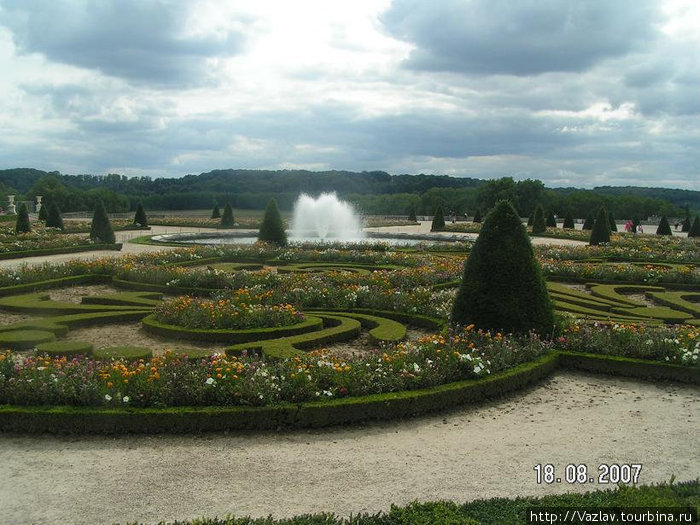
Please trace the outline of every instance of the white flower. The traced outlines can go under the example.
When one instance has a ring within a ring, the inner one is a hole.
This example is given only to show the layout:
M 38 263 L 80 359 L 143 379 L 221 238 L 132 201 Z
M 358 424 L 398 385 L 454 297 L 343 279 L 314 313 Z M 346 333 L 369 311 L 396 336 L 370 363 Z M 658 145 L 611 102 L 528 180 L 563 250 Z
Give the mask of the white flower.
M 112 400 L 112 396 L 108 394 L 105 394 L 105 400 L 109 402 L 110 401 Z
M 416 363 L 414 363 L 414 371 L 415 373 L 419 373 L 421 370 L 420 366 Z
M 122 402 L 124 403 L 128 403 L 130 400 L 131 399 L 127 396 L 125 396 L 122 398 Z
M 215 384 L 215 379 L 211 377 L 209 377 L 208 379 L 207 377 L 206 383 L 207 385 L 211 385 Z
M 474 368 L 474 373 L 479 374 L 483 368 L 483 366 L 481 365 L 476 365 Z

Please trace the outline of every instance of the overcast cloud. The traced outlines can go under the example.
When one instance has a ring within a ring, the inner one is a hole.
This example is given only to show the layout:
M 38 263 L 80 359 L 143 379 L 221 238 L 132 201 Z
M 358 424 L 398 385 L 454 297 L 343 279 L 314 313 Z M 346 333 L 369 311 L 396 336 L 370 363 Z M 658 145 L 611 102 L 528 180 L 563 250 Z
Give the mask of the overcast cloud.
M 419 0 L 270 2 L 83 0 L 0 0 L 0 168 L 28 167 L 74 173 L 174 176 L 225 168 L 383 170 L 393 173 L 430 173 L 477 177 L 539 178 L 549 186 L 642 185 L 700 189 L 700 5 L 694 0 L 443 0 L 435 4 Z

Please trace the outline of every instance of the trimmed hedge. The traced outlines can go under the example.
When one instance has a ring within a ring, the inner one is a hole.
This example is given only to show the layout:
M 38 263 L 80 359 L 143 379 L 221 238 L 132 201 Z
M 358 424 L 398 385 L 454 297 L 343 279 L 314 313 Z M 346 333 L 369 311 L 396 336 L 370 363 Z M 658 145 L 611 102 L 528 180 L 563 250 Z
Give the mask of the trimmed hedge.
M 115 243 L 113 244 L 86 244 L 81 246 L 77 246 L 58 248 L 53 248 L 29 250 L 10 252 L 6 252 L 0 253 L 0 260 L 15 259 L 20 258 L 62 254 L 79 253 L 91 251 L 99 251 L 103 250 L 118 251 L 122 250 L 122 243 Z
M 87 305 L 132 306 L 143 308 L 153 307 L 160 303 L 163 297 L 162 293 L 156 292 L 121 292 L 112 294 L 103 294 L 83 297 L 80 304 Z
M 658 292 L 662 292 L 666 291 L 663 287 L 648 285 L 629 284 L 625 285 L 603 284 L 592 283 L 587 285 L 593 296 L 605 299 L 618 303 L 618 306 L 625 305 L 636 307 L 644 306 L 644 304 L 634 300 L 630 299 L 620 292 L 639 293 L 644 293 L 648 291 Z
M 85 313 L 113 311 L 122 311 L 133 310 L 132 306 L 78 304 L 69 302 L 55 301 L 50 299 L 48 295 L 44 294 L 21 294 L 23 295 L 7 296 L 0 298 L 0 308 L 15 312 L 45 314 L 43 315 L 58 314 Z
M 50 356 L 57 356 L 74 357 L 80 355 L 88 355 L 93 351 L 93 346 L 90 342 L 74 341 L 54 341 L 50 342 L 38 344 L 36 348 L 38 354 L 46 354 Z
M 129 360 L 150 359 L 152 356 L 152 352 L 150 348 L 134 346 L 113 346 L 111 347 L 105 347 L 98 349 L 92 350 L 92 356 L 97 359 L 123 358 Z
M 425 389 L 297 404 L 286 403 L 265 407 L 213 407 L 117 408 L 73 407 L 0 406 L 0 431 L 31 432 L 44 432 L 62 434 L 93 433 L 119 434 L 124 433 L 197 433 L 207 431 L 242 430 L 277 430 L 281 428 L 313 428 L 372 420 L 384 420 L 436 413 L 452 408 L 502 396 L 536 383 L 547 377 L 560 367 L 599 373 L 612 373 L 640 379 L 671 380 L 696 385 L 700 384 L 700 369 L 644 360 L 579 353 L 554 351 L 536 360 L 479 380 L 466 380 Z
M 149 310 L 134 310 L 127 311 L 84 313 L 50 317 L 18 322 L 10 325 L 0 326 L 0 333 L 23 329 L 41 330 L 51 332 L 58 336 L 64 336 L 71 328 L 94 325 L 134 321 L 138 321 L 152 312 Z
M 86 275 L 79 275 L 39 281 L 9 286 L 0 288 L 0 297 L 8 296 L 26 292 L 33 292 L 65 286 L 69 286 L 81 284 L 103 284 L 111 282 L 111 277 L 106 275 L 84 274 Z
M 16 350 L 24 350 L 33 348 L 38 344 L 55 340 L 55 334 L 49 331 L 26 329 L 28 330 L 13 330 L 0 333 L 0 347 L 4 347 Z
M 362 327 L 369 330 L 370 340 L 375 343 L 384 342 L 396 342 L 402 340 L 406 337 L 406 326 L 394 320 L 374 315 L 352 312 L 345 312 L 341 315 L 360 321 Z M 313 312 L 317 315 L 332 314 L 332 312 Z
M 700 318 L 700 307 L 697 303 L 700 298 L 700 293 L 686 292 L 660 292 L 648 291 L 644 294 L 657 302 L 661 304 L 673 307 L 675 309 L 683 311 Z M 695 299 L 696 302 L 690 302 L 690 298 Z
M 200 341 L 232 343 L 240 343 L 286 337 L 320 330 L 323 324 L 322 320 L 315 316 L 308 316 L 304 321 L 289 326 L 239 330 L 221 329 L 195 329 L 162 323 L 155 319 L 152 314 L 142 319 L 143 327 L 147 332 L 166 337 Z

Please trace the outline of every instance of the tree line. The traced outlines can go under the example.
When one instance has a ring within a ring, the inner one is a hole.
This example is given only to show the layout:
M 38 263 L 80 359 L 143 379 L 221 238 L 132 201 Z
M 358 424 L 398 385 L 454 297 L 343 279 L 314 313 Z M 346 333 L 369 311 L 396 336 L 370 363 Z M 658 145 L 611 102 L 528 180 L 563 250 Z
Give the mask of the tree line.
M 0 207 L 9 193 L 18 195 L 17 200 L 33 200 L 36 195 L 42 195 L 49 201 L 56 202 L 63 212 L 93 210 L 98 200 L 103 202 L 109 212 L 134 211 L 139 201 L 149 210 L 209 209 L 215 204 L 231 203 L 237 209 L 263 209 L 271 196 L 275 197 L 280 209 L 290 211 L 299 193 L 304 192 L 314 195 L 326 191 L 336 191 L 340 197 L 350 201 L 364 214 L 403 215 L 412 211 L 419 215 L 431 215 L 439 205 L 447 212 L 472 216 L 478 208 L 483 214 L 501 200 L 510 200 L 520 216 L 530 216 L 537 204 L 560 216 L 570 213 L 576 217 L 584 217 L 603 205 L 617 217 L 645 217 L 653 215 L 679 217 L 700 212 L 700 192 L 680 189 L 625 187 L 603 187 L 590 190 L 571 188 L 548 188 L 540 181 L 531 179 L 516 181 L 509 177 L 491 180 L 433 175 L 391 175 L 382 171 L 371 172 L 284 170 L 219 170 L 176 178 L 129 177 L 117 174 L 101 175 L 69 175 L 32 169 L 20 168 L 0 171 Z

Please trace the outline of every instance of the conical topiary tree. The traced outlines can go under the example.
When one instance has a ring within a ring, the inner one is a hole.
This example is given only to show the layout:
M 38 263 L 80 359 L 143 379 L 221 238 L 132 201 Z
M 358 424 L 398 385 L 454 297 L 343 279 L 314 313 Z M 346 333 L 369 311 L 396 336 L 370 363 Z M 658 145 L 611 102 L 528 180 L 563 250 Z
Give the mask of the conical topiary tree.
M 546 218 L 546 227 L 551 227 L 556 228 L 557 224 L 555 216 L 553 212 L 549 211 Z
M 133 224 L 138 225 L 142 227 L 148 227 L 148 223 L 147 216 L 145 212 L 141 202 L 139 202 L 136 209 Z
M 408 217 L 408 221 L 415 222 L 417 222 L 416 212 L 415 207 L 411 206 L 409 209 Z
M 287 237 L 283 221 L 276 203 L 275 199 L 270 199 L 267 204 L 262 222 L 259 231 L 258 240 L 268 242 L 274 243 L 281 246 L 287 245 Z
M 19 234 L 23 233 L 27 233 L 31 231 L 31 227 L 29 217 L 28 209 L 25 203 L 21 203 L 17 212 L 17 215 L 15 227 L 15 233 Z
M 595 217 L 591 214 L 589 214 L 584 221 L 582 228 L 582 230 L 592 230 L 595 222 Z
M 438 206 L 435 212 L 431 226 L 431 231 L 445 231 L 445 225 L 444 214 L 442 205 L 438 205 Z
M 47 214 L 47 218 L 45 224 L 48 227 L 56 228 L 62 231 L 65 230 L 60 209 L 56 203 L 51 203 Z
M 532 226 L 532 234 L 538 234 L 546 232 L 546 225 L 544 216 L 544 212 L 542 206 L 538 205 L 535 210 Z
M 591 236 L 589 242 L 592 246 L 610 242 L 610 230 L 608 214 L 605 208 L 601 207 L 598 214 L 591 232 Z
M 41 204 L 41 205 L 38 216 L 38 220 L 43 222 L 45 223 L 48 217 L 48 207 L 49 203 L 45 201 Z
M 681 231 L 684 232 L 689 232 L 692 226 L 692 220 L 690 216 L 691 215 L 686 215 L 686 217 L 683 222 L 682 225 Z
M 91 226 L 90 237 L 96 243 L 115 244 L 115 235 L 108 217 L 104 204 L 101 200 L 98 200 L 94 212 Z
M 474 223 L 481 223 L 482 221 L 481 211 L 478 207 L 475 212 L 475 214 L 473 220 Z
M 565 218 L 563 224 L 563 228 L 566 229 L 575 229 L 575 225 L 573 217 L 571 212 L 568 212 L 565 216 Z
M 223 214 L 221 218 L 221 222 L 220 224 L 222 228 L 232 228 L 235 224 L 232 207 L 230 203 L 226 203 Z
M 688 232 L 688 237 L 691 238 L 695 238 L 700 237 L 700 216 L 696 215 L 696 216 L 691 227 Z
M 452 323 L 465 325 L 473 323 L 477 328 L 518 333 L 523 333 L 533 330 L 544 336 L 551 335 L 554 329 L 554 316 L 546 285 L 526 231 L 514 207 L 507 201 L 500 201 L 486 217 L 478 237 L 465 264 L 462 281 L 453 306 L 451 319 Z
M 212 211 L 211 218 L 213 219 L 217 219 L 221 218 L 221 214 L 220 209 L 217 203 L 215 203 L 213 208 Z
M 657 235 L 672 235 L 672 231 L 669 223 L 666 216 L 662 216 L 657 229 L 656 232 Z
M 618 231 L 616 223 L 613 215 L 611 211 L 610 213 L 609 211 L 608 216 L 609 225 L 611 232 L 616 232 Z

